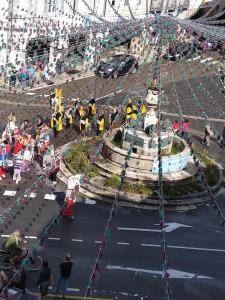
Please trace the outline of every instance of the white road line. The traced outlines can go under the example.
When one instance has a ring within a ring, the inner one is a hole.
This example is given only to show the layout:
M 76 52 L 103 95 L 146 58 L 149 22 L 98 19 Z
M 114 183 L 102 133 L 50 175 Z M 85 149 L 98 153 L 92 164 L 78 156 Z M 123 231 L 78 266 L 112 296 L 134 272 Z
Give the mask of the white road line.
M 214 61 L 209 64 L 213 65 L 218 64 L 221 62 L 219 61 Z
M 161 245 L 151 244 L 147 244 L 143 243 L 142 245 L 141 243 L 141 246 L 148 247 L 161 247 Z M 168 247 L 168 246 L 167 245 L 167 247 Z
M 67 291 L 72 292 L 80 292 L 80 289 L 78 288 L 69 288 L 71 287 L 67 288 Z M 54 288 L 51 286 L 48 288 L 51 290 Z
M 136 228 L 122 227 L 117 227 L 117 230 L 126 231 L 134 231 L 149 232 L 161 232 L 161 230 L 153 229 Z
M 49 240 L 60 240 L 60 238 L 56 237 L 48 237 Z
M 86 198 L 85 204 L 91 205 L 95 205 L 96 203 L 96 201 L 95 200 L 87 199 Z
M 194 61 L 197 60 L 201 58 L 201 56 L 196 56 L 198 57 L 194 57 L 192 60 Z
M 30 194 L 29 192 L 29 198 L 36 198 L 36 193 L 32 192 Z M 25 194 L 24 197 L 28 197 L 28 195 Z
M 17 191 L 10 191 L 6 190 L 3 195 L 4 196 L 10 196 L 14 197 L 16 195 Z
M 73 242 L 83 242 L 83 240 L 79 239 L 72 239 Z
M 129 243 L 123 242 L 117 242 L 118 245 L 129 245 Z
M 37 236 L 25 236 L 26 239 L 37 239 Z M 11 235 L 6 234 L 1 234 L 1 237 L 7 238 Z
M 115 93 L 112 93 L 105 95 L 98 98 L 96 98 L 96 101 L 110 96 L 114 94 Z M 120 93 L 124 90 L 120 90 L 116 92 L 116 94 Z
M 172 245 L 167 245 L 167 248 L 176 249 L 190 250 L 203 251 L 216 252 L 220 252 L 225 253 L 225 249 L 220 249 L 214 248 L 216 249 L 211 248 L 207 248 L 193 247 L 180 246 Z M 148 247 L 156 247 L 158 248 L 162 246 L 159 244 L 143 244 L 145 243 L 141 244 L 141 246 Z
M 28 92 L 24 94 L 29 95 L 31 96 L 37 94 L 32 92 Z
M 45 194 L 44 200 L 50 200 L 54 201 L 56 199 L 56 195 L 52 194 Z
M 99 244 L 102 242 L 100 241 L 94 241 L 94 243 Z
M 210 57 L 205 59 L 204 59 L 199 62 L 202 63 L 208 62 L 214 59 L 215 58 Z
M 196 273 L 191 273 L 173 269 L 168 269 L 169 276 L 170 278 L 181 279 L 214 279 L 211 277 L 205 276 L 194 274 Z M 165 276 L 164 275 L 164 272 L 155 270 L 142 269 L 129 267 L 115 266 L 111 265 L 107 265 L 106 268 L 109 270 L 114 270 L 131 271 L 137 273 L 144 274 L 142 273 L 154 275 L 158 275 L 161 277 Z

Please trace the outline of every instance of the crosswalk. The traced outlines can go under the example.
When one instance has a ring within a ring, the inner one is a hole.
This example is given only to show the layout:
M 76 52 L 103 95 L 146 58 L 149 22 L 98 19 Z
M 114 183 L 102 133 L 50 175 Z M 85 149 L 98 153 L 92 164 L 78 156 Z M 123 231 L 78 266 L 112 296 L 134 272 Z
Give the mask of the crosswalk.
M 200 55 L 195 57 L 194 57 L 187 60 L 189 62 L 195 61 L 201 64 L 210 65 L 219 65 L 221 63 L 217 58 L 213 57 L 204 57 Z

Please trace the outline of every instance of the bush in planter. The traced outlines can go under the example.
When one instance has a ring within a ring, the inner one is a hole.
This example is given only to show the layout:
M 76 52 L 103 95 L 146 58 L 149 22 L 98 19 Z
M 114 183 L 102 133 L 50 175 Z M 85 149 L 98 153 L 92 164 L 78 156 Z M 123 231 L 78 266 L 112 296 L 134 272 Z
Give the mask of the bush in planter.
M 114 175 L 111 177 L 106 179 L 105 183 L 106 185 L 107 186 L 116 189 L 114 188 L 118 188 L 119 184 L 120 186 L 121 181 L 120 177 L 116 175 Z

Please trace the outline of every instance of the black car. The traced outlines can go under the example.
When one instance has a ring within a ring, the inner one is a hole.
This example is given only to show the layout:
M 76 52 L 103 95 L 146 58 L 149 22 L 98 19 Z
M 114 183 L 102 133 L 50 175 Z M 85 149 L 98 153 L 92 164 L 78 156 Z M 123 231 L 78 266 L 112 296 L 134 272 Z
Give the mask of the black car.
M 195 53 L 196 55 L 196 48 L 194 44 L 192 43 L 186 42 L 182 42 L 184 43 L 179 43 L 175 45 L 169 49 L 169 57 L 167 57 L 171 60 L 177 60 L 188 59 L 194 56 Z
M 125 55 L 121 54 L 123 55 L 117 55 L 110 57 L 107 58 L 106 61 L 100 61 L 100 62 L 95 71 L 95 74 L 99 76 L 107 78 L 109 77 L 116 78 L 120 75 L 126 74 L 130 71 L 132 74 L 136 73 L 136 72 L 138 68 L 138 63 L 134 56 L 129 55 Z

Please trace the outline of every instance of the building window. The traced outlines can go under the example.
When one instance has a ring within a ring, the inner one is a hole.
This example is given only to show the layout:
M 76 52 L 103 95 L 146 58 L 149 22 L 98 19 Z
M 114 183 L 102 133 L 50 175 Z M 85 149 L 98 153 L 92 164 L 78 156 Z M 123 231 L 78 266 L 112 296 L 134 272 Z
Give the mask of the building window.
M 48 0 L 48 13 L 52 13 L 56 12 L 56 0 Z
M 124 5 L 124 6 L 128 6 L 129 2 L 128 4 L 128 0 L 125 0 Z
M 112 6 L 115 6 L 115 0 L 112 0 Z

